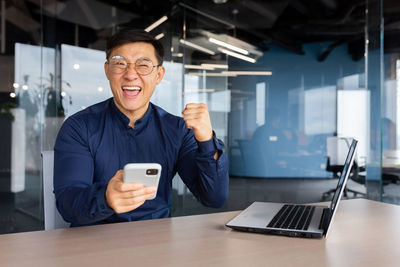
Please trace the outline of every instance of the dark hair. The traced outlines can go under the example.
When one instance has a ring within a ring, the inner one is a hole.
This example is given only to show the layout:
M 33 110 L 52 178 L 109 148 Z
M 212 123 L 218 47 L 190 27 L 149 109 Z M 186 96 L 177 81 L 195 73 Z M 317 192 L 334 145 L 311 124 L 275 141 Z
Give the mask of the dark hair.
M 158 65 L 162 65 L 164 53 L 164 49 L 161 43 L 157 40 L 149 33 L 143 30 L 134 29 L 130 28 L 125 28 L 110 37 L 107 41 L 106 48 L 106 59 L 108 59 L 113 49 L 117 47 L 128 43 L 143 42 L 151 44 L 155 50 L 155 55 L 158 61 Z

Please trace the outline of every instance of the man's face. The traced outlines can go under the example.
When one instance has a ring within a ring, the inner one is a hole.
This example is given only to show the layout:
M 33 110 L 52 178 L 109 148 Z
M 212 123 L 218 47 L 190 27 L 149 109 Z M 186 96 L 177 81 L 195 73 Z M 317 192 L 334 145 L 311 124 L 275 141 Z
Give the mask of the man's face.
M 151 73 L 147 75 L 138 74 L 135 69 L 135 64 L 128 64 L 128 68 L 124 71 L 120 73 L 113 72 L 111 65 L 106 62 L 104 67 L 107 78 L 109 80 L 111 89 L 114 97 L 114 102 L 121 112 L 129 117 L 138 115 L 143 116 L 147 109 L 151 97 L 157 84 L 162 80 L 165 70 L 162 66 L 153 68 Z M 123 57 L 128 63 L 134 63 L 139 59 L 143 59 L 150 60 L 154 66 L 159 65 L 155 55 L 155 49 L 151 44 L 142 42 L 137 42 L 135 43 L 130 43 L 119 46 L 113 49 L 110 55 L 109 60 L 113 58 L 119 58 Z

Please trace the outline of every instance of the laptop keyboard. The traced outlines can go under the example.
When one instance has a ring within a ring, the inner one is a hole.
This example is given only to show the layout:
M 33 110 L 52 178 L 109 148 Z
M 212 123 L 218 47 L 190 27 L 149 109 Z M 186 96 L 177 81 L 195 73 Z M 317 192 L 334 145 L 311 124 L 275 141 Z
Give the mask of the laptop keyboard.
M 315 206 L 297 205 L 291 205 L 285 204 L 279 211 L 267 226 L 268 227 L 275 228 L 288 229 L 307 230 L 310 224 L 312 216 L 315 210 Z

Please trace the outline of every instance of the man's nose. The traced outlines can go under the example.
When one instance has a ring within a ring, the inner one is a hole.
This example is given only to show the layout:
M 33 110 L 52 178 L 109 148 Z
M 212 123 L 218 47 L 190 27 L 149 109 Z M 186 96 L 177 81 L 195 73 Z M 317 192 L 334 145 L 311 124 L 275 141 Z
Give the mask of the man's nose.
M 134 78 L 139 77 L 139 75 L 136 70 L 135 68 L 135 64 L 128 63 L 127 68 L 125 72 L 125 76 L 128 78 L 132 79 Z

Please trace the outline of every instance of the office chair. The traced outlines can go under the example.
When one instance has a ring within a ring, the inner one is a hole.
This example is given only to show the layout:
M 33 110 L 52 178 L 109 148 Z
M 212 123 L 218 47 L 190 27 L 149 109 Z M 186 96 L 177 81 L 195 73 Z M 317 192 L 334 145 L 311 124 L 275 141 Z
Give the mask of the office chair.
M 383 196 L 385 194 L 384 190 L 386 185 L 393 184 L 399 184 L 400 182 L 400 150 L 383 150 L 382 153 L 382 192 Z
M 57 210 L 55 196 L 53 192 L 53 180 L 54 158 L 54 151 L 43 151 L 41 155 L 42 155 L 42 169 L 43 187 L 44 209 L 44 220 L 45 230 L 49 230 L 69 227 L 70 224 L 64 221 L 64 220 Z
M 326 171 L 333 172 L 333 178 L 338 179 L 340 176 L 343 169 L 348 149 L 350 145 L 352 138 L 339 137 L 335 136 L 328 136 L 327 139 L 327 160 Z M 365 176 L 359 174 L 364 170 L 364 167 L 360 167 L 357 161 L 355 161 L 352 168 L 349 178 L 357 183 L 361 184 L 365 184 Z M 354 198 L 358 196 L 365 197 L 366 193 L 361 192 L 351 189 L 346 186 L 343 193 L 344 197 L 348 197 L 348 193 L 352 193 Z M 336 188 L 334 188 L 323 193 L 322 200 L 327 200 L 331 194 L 335 194 Z

